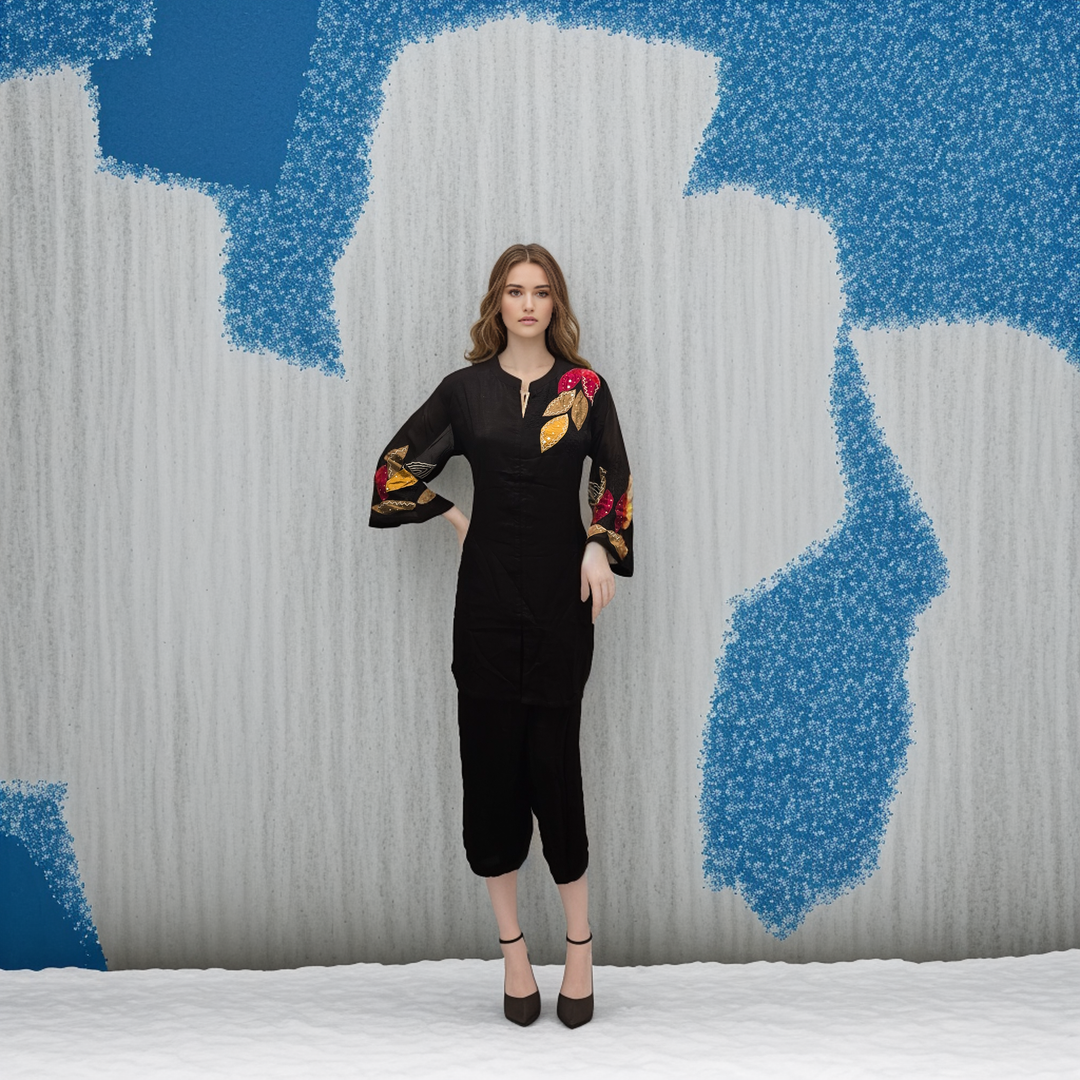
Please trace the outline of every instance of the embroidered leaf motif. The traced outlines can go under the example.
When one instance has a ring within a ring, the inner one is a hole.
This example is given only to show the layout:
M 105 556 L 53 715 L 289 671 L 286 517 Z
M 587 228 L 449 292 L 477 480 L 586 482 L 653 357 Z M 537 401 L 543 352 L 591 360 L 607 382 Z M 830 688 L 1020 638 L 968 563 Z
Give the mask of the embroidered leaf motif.
M 541 452 L 545 451 L 557 443 L 565 434 L 569 425 L 568 417 L 564 414 L 556 417 L 544 424 L 540 431 Z
M 426 503 L 435 497 L 435 493 L 431 489 L 426 489 L 417 499 L 417 503 L 421 505 Z
M 574 368 L 564 374 L 559 380 L 558 389 L 561 393 L 576 386 L 580 383 L 590 403 L 593 401 L 596 391 L 602 383 L 599 377 L 592 369 L 580 368 Z
M 372 506 L 373 511 L 384 514 L 404 510 L 413 509 L 417 506 L 414 501 L 396 500 L 389 499 Z
M 619 533 L 608 529 L 607 534 L 616 551 L 621 559 L 625 559 L 627 555 L 627 548 L 624 540 Z
M 386 466 L 382 464 L 376 472 L 374 477 L 376 488 L 378 492 L 380 500 L 385 500 L 386 496 L 386 487 L 388 470 Z
M 418 482 L 416 477 L 406 469 L 402 467 L 393 472 L 389 477 L 386 485 L 387 491 L 394 491 L 412 486 Z
M 587 531 L 587 538 L 601 533 L 606 534 L 621 559 L 625 559 L 627 555 L 627 548 L 624 539 L 616 532 L 598 524 L 591 524 Z
M 585 394 L 578 392 L 577 397 L 575 398 L 571 412 L 571 417 L 577 429 L 580 430 L 587 414 L 588 410 L 588 400 Z
M 596 392 L 601 384 L 599 376 L 593 371 L 589 369 L 582 369 L 582 376 L 581 378 L 582 386 L 588 398 L 591 404 Z
M 606 488 L 606 469 L 602 466 L 598 466 L 599 478 L 599 483 L 590 481 L 588 485 L 588 500 L 590 505 L 594 506 Z
M 616 504 L 613 524 L 615 529 L 621 531 L 629 524 L 632 507 L 628 500 L 628 493 L 625 491 Z
M 560 394 L 550 402 L 542 415 L 547 416 L 557 415 L 566 412 L 574 401 L 575 391 L 569 390 Z
M 558 390 L 561 393 L 574 387 L 580 382 L 585 369 L 581 368 L 575 368 L 565 373 L 560 379 L 558 385 Z
M 434 464 L 421 461 L 414 461 L 406 463 L 405 468 L 409 470 L 415 477 L 422 478 L 435 468 Z
M 606 490 L 596 503 L 594 510 L 592 521 L 596 523 L 610 512 L 614 500 L 611 490 Z
M 386 454 L 384 459 L 387 464 L 388 475 L 386 483 L 386 491 L 393 491 L 411 486 L 417 482 L 417 478 L 404 467 L 404 457 L 408 450 L 408 443 L 404 446 L 393 449 Z

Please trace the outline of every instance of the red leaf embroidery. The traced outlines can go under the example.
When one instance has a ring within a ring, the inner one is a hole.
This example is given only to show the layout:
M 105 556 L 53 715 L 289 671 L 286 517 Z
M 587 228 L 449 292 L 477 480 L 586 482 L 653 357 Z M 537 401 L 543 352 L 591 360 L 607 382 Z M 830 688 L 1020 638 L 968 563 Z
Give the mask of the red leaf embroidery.
M 623 531 L 629 522 L 627 514 L 627 494 L 625 491 L 618 501 L 615 508 L 615 516 L 613 526 L 616 531 Z
M 581 379 L 585 369 L 579 368 L 575 368 L 565 373 L 560 379 L 558 385 L 558 391 L 561 393 L 574 387 Z
M 598 522 L 610 512 L 614 499 L 610 490 L 606 490 L 600 497 L 594 509 L 592 523 Z

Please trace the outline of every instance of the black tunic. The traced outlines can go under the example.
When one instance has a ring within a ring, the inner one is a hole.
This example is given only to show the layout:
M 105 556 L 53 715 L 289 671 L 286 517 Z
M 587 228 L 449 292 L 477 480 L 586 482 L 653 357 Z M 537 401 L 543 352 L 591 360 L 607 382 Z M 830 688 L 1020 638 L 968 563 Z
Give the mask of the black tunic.
M 614 574 L 632 576 L 632 479 L 615 407 L 607 382 L 591 370 L 558 359 L 547 373 L 531 382 L 525 416 L 521 413 L 520 381 L 493 358 L 450 373 L 386 446 L 375 474 L 370 526 L 385 527 L 424 522 L 454 505 L 426 487 L 454 454 L 464 454 L 471 465 L 474 483 L 473 509 L 460 560 L 454 618 L 452 670 L 459 690 L 472 696 L 559 707 L 581 699 L 590 670 L 593 650 L 592 599 L 580 600 L 580 566 L 585 544 L 594 540 L 615 556 Z M 589 496 L 594 515 L 588 529 L 582 524 L 579 497 L 584 456 L 591 457 Z

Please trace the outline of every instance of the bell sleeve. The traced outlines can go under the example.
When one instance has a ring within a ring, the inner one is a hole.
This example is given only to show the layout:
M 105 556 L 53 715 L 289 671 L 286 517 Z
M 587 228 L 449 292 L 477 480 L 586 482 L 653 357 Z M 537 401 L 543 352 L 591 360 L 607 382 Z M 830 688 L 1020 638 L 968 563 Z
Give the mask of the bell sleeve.
M 450 509 L 455 504 L 430 489 L 426 484 L 440 473 L 448 460 L 457 453 L 450 413 L 451 391 L 447 376 L 427 400 L 405 422 L 383 450 L 374 474 L 369 527 L 385 528 L 426 521 Z
M 590 453 L 591 462 L 588 489 L 588 499 L 593 512 L 587 531 L 587 542 L 598 542 L 616 558 L 610 568 L 617 575 L 630 577 L 633 572 L 633 504 L 632 477 L 616 410 L 607 381 L 603 380 L 597 388 L 591 410 L 592 433 Z

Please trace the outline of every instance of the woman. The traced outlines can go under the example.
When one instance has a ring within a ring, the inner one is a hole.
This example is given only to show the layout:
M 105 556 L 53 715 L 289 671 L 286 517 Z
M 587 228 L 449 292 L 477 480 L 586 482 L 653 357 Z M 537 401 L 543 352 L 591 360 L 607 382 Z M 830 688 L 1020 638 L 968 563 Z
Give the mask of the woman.
M 632 479 L 610 389 L 577 352 L 579 331 L 559 265 L 540 244 L 512 245 L 497 259 L 471 336 L 470 366 L 450 373 L 386 446 L 375 474 L 370 525 L 387 528 L 444 515 L 458 531 L 461 554 L 454 618 L 452 670 L 456 679 L 463 788 L 463 841 L 471 870 L 486 879 L 505 959 L 504 1010 L 507 1019 L 526 1026 L 538 1017 L 540 1001 L 517 916 L 516 875 L 529 850 L 535 811 L 546 861 L 560 892 L 567 920 L 567 960 L 556 1013 L 571 1028 L 589 1022 L 593 1005 L 586 871 L 588 851 L 578 743 L 582 694 L 591 668 L 594 620 L 615 594 L 615 575 L 632 575 Z M 472 522 L 453 504 L 426 487 L 451 456 L 461 453 L 470 461 L 475 486 Z M 579 494 L 584 457 L 591 457 L 589 497 L 594 513 L 587 531 L 581 520 Z

